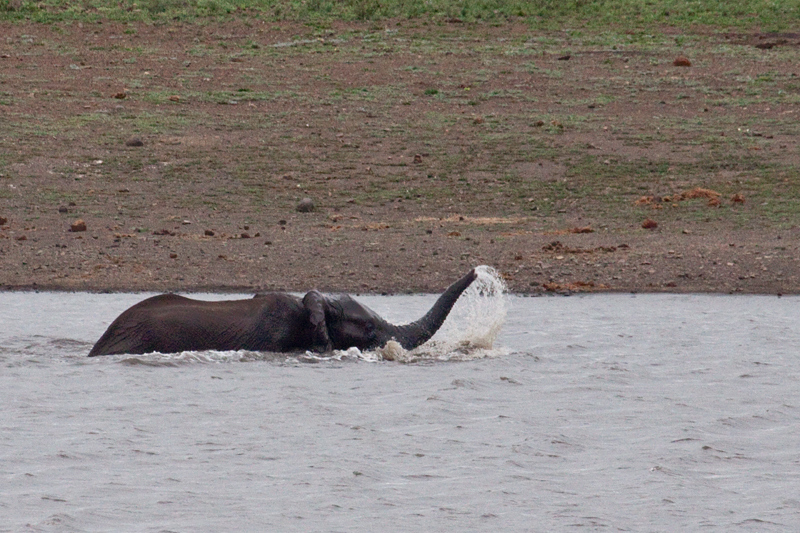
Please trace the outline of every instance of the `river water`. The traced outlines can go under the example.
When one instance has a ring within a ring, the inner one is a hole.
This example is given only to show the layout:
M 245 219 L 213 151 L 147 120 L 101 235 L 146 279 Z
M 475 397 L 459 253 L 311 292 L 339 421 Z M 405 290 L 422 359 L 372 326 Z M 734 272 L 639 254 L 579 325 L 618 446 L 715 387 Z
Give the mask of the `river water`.
M 0 293 L 0 531 L 86 532 L 337 531 L 797 531 L 800 527 L 800 299 L 792 297 L 681 295 L 600 295 L 530 298 L 474 293 L 463 297 L 434 343 L 413 354 L 344 352 L 329 357 L 244 353 L 203 353 L 85 358 L 92 344 L 120 312 L 146 294 Z M 357 298 L 396 323 L 416 319 L 433 303 L 435 296 L 365 296 Z

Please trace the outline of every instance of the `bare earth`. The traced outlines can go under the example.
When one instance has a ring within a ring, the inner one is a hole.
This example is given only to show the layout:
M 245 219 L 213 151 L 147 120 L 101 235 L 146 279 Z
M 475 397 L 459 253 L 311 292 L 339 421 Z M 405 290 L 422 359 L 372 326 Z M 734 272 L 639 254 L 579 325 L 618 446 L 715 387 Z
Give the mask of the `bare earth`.
M 682 33 L 666 30 L 657 37 L 622 31 L 610 36 L 533 32 L 520 23 L 501 26 L 409 22 L 322 27 L 245 21 L 171 26 L 124 24 L 0 25 L 0 288 L 109 291 L 267 290 L 373 292 L 439 292 L 474 265 L 487 264 L 499 269 L 513 292 L 629 291 L 799 293 L 800 72 L 797 35 Z M 313 199 L 313 211 L 297 210 L 304 197 Z

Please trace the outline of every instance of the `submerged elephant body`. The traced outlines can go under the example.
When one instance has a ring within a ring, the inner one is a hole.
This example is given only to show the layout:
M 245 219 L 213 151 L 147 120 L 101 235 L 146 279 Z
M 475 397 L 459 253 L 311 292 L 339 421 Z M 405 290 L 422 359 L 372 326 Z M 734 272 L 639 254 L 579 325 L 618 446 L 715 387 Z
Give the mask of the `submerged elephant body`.
M 363 350 L 377 348 L 394 339 L 406 349 L 413 349 L 430 339 L 440 327 L 461 294 L 477 276 L 474 269 L 443 292 L 427 314 L 417 321 L 403 326 L 392 325 L 367 308 L 348 296 L 326 296 L 316 291 L 309 292 L 303 298 L 283 293 L 260 294 L 249 300 L 201 301 L 172 294 L 165 294 L 149 298 L 124 311 L 110 326 L 90 351 L 89 356 L 120 354 L 140 354 L 153 352 L 172 353 L 184 351 L 219 350 L 241 350 L 286 352 L 307 350 L 319 352 L 356 347 Z

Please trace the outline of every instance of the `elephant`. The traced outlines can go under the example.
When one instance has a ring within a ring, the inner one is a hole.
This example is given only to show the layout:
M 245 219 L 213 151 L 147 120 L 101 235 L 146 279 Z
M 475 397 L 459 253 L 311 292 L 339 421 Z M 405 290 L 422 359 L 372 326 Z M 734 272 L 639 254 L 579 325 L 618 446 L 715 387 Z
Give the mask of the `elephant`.
M 409 324 L 398 326 L 389 323 L 348 295 L 326 296 L 313 289 L 302 298 L 286 293 L 257 294 L 251 299 L 219 301 L 201 301 L 169 293 L 148 298 L 127 309 L 113 322 L 89 352 L 88 357 L 117 354 L 172 353 L 187 351 L 217 350 L 221 351 L 240 350 L 279 352 L 309 351 L 324 353 L 334 349 L 345 350 L 351 347 L 367 350 L 380 348 L 393 339 L 408 351 L 428 341 L 441 326 L 462 293 L 478 277 L 474 269 L 447 288 L 422 318 Z

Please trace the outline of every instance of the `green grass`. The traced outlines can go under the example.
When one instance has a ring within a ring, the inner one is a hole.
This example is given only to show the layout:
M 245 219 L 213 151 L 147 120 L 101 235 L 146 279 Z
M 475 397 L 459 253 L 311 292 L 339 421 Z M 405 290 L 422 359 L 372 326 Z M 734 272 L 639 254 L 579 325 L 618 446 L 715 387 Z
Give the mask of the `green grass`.
M 158 45 L 105 44 L 90 51 L 107 53 L 115 70 L 120 63 L 139 62 L 118 85 L 128 88 L 128 98 L 120 104 L 110 96 L 117 88 L 65 93 L 41 77 L 25 78 L 25 92 L 0 91 L 0 105 L 7 106 L 7 140 L 15 149 L 0 157 L 0 175 L 17 177 L 14 164 L 47 154 L 46 141 L 83 147 L 90 162 L 102 150 L 112 151 L 94 171 L 112 192 L 124 180 L 147 187 L 157 174 L 190 190 L 211 175 L 217 184 L 201 194 L 203 205 L 219 208 L 277 203 L 290 210 L 301 191 L 340 205 L 350 198 L 367 207 L 394 201 L 420 202 L 434 210 L 459 204 L 460 197 L 478 196 L 488 204 L 473 202 L 475 213 L 485 205 L 502 205 L 504 214 L 554 218 L 553 226 L 561 224 L 566 210 L 596 221 L 609 220 L 636 227 L 651 211 L 633 204 L 638 196 L 675 194 L 696 186 L 716 189 L 727 198 L 741 191 L 748 204 L 711 209 L 700 199 L 655 212 L 660 221 L 727 219 L 740 226 L 768 223 L 784 228 L 800 222 L 800 177 L 779 149 L 780 136 L 800 136 L 800 125 L 793 114 L 766 116 L 757 113 L 760 105 L 791 107 L 800 103 L 800 83 L 792 71 L 773 66 L 790 63 L 796 51 L 788 46 L 765 52 L 750 46 L 720 44 L 705 28 L 676 37 L 661 26 L 703 24 L 773 29 L 798 26 L 797 7 L 785 1 L 725 3 L 727 11 L 714 2 L 618 2 L 514 3 L 383 0 L 372 10 L 369 1 L 235 2 L 227 4 L 193 1 L 150 0 L 105 4 L 92 0 L 72 4 L 47 0 L 4 11 L 0 0 L 0 20 L 62 21 L 139 20 L 161 24 L 177 19 L 200 24 L 232 19 L 301 20 L 310 24 L 291 37 L 299 46 L 273 47 L 247 38 L 188 43 L 188 60 L 169 63 Z M 329 65 L 358 63 L 353 72 L 370 72 L 383 54 L 395 54 L 400 75 L 386 83 L 341 78 Z M 15 107 L 31 93 L 81 106 L 76 114 L 56 119 L 16 112 Z M 222 146 L 182 143 L 181 137 L 211 139 L 218 131 L 250 133 L 232 136 L 235 167 L 223 170 L 208 156 Z M 555 31 L 530 32 L 501 39 L 481 39 L 481 21 L 500 25 L 510 18 Z M 380 23 L 358 25 L 331 45 L 325 25 L 337 18 L 378 20 L 390 16 L 402 26 L 389 32 Z M 20 45 L 55 52 L 69 65 L 92 57 L 53 41 L 24 39 Z M 621 105 L 658 103 L 651 117 L 631 118 L 603 109 Z M 670 63 L 679 49 L 699 50 L 693 58 L 698 69 L 677 72 Z M 469 52 L 471 69 L 450 77 L 447 56 Z M 216 67 L 239 57 L 246 59 L 233 78 L 218 81 Z M 542 160 L 563 169 L 541 180 L 525 169 Z M 700 75 L 715 59 L 736 61 L 717 79 Z M 174 67 L 175 78 L 143 74 L 150 61 Z M 555 87 L 551 92 L 538 92 L 512 79 L 527 76 Z M 550 101 L 551 93 L 582 74 L 576 64 L 586 69 L 576 89 Z M 145 150 L 120 148 L 132 134 L 145 138 Z M 271 71 L 285 65 L 294 77 L 274 79 Z M 77 24 L 54 24 L 53 31 L 77 31 Z M 98 82 L 116 79 L 94 66 Z M 568 51 L 576 57 L 565 63 L 551 59 Z M 471 23 L 440 28 L 452 17 Z M 188 193 L 180 201 L 196 207 L 199 200 Z M 297 184 L 279 178 L 286 173 L 298 175 Z M 635 148 L 621 156 L 608 147 Z M 77 167 L 60 171 L 75 180 Z M 661 156 L 666 145 L 680 156 Z M 422 162 L 412 163 L 415 153 L 425 154 Z M 775 63 L 759 69 L 766 57 Z M 297 80 L 316 79 L 312 87 Z M 695 111 L 675 113 L 679 106 Z M 61 199 L 43 196 L 48 204 Z
M 501 23 L 512 18 L 525 20 L 535 27 L 551 29 L 567 27 L 599 29 L 610 26 L 636 27 L 665 25 L 686 26 L 698 24 L 722 27 L 757 27 L 764 31 L 776 31 L 795 27 L 800 19 L 800 4 L 794 0 L 544 0 L 122 0 L 118 1 L 86 0 L 79 2 L 60 0 L 0 0 L 0 20 L 27 20 L 46 22 L 70 20 L 85 21 L 103 20 L 163 22 L 177 20 L 189 21 L 207 18 L 258 18 L 272 21 L 295 20 L 324 25 L 335 20 L 423 19 L 436 22 L 453 21 Z

